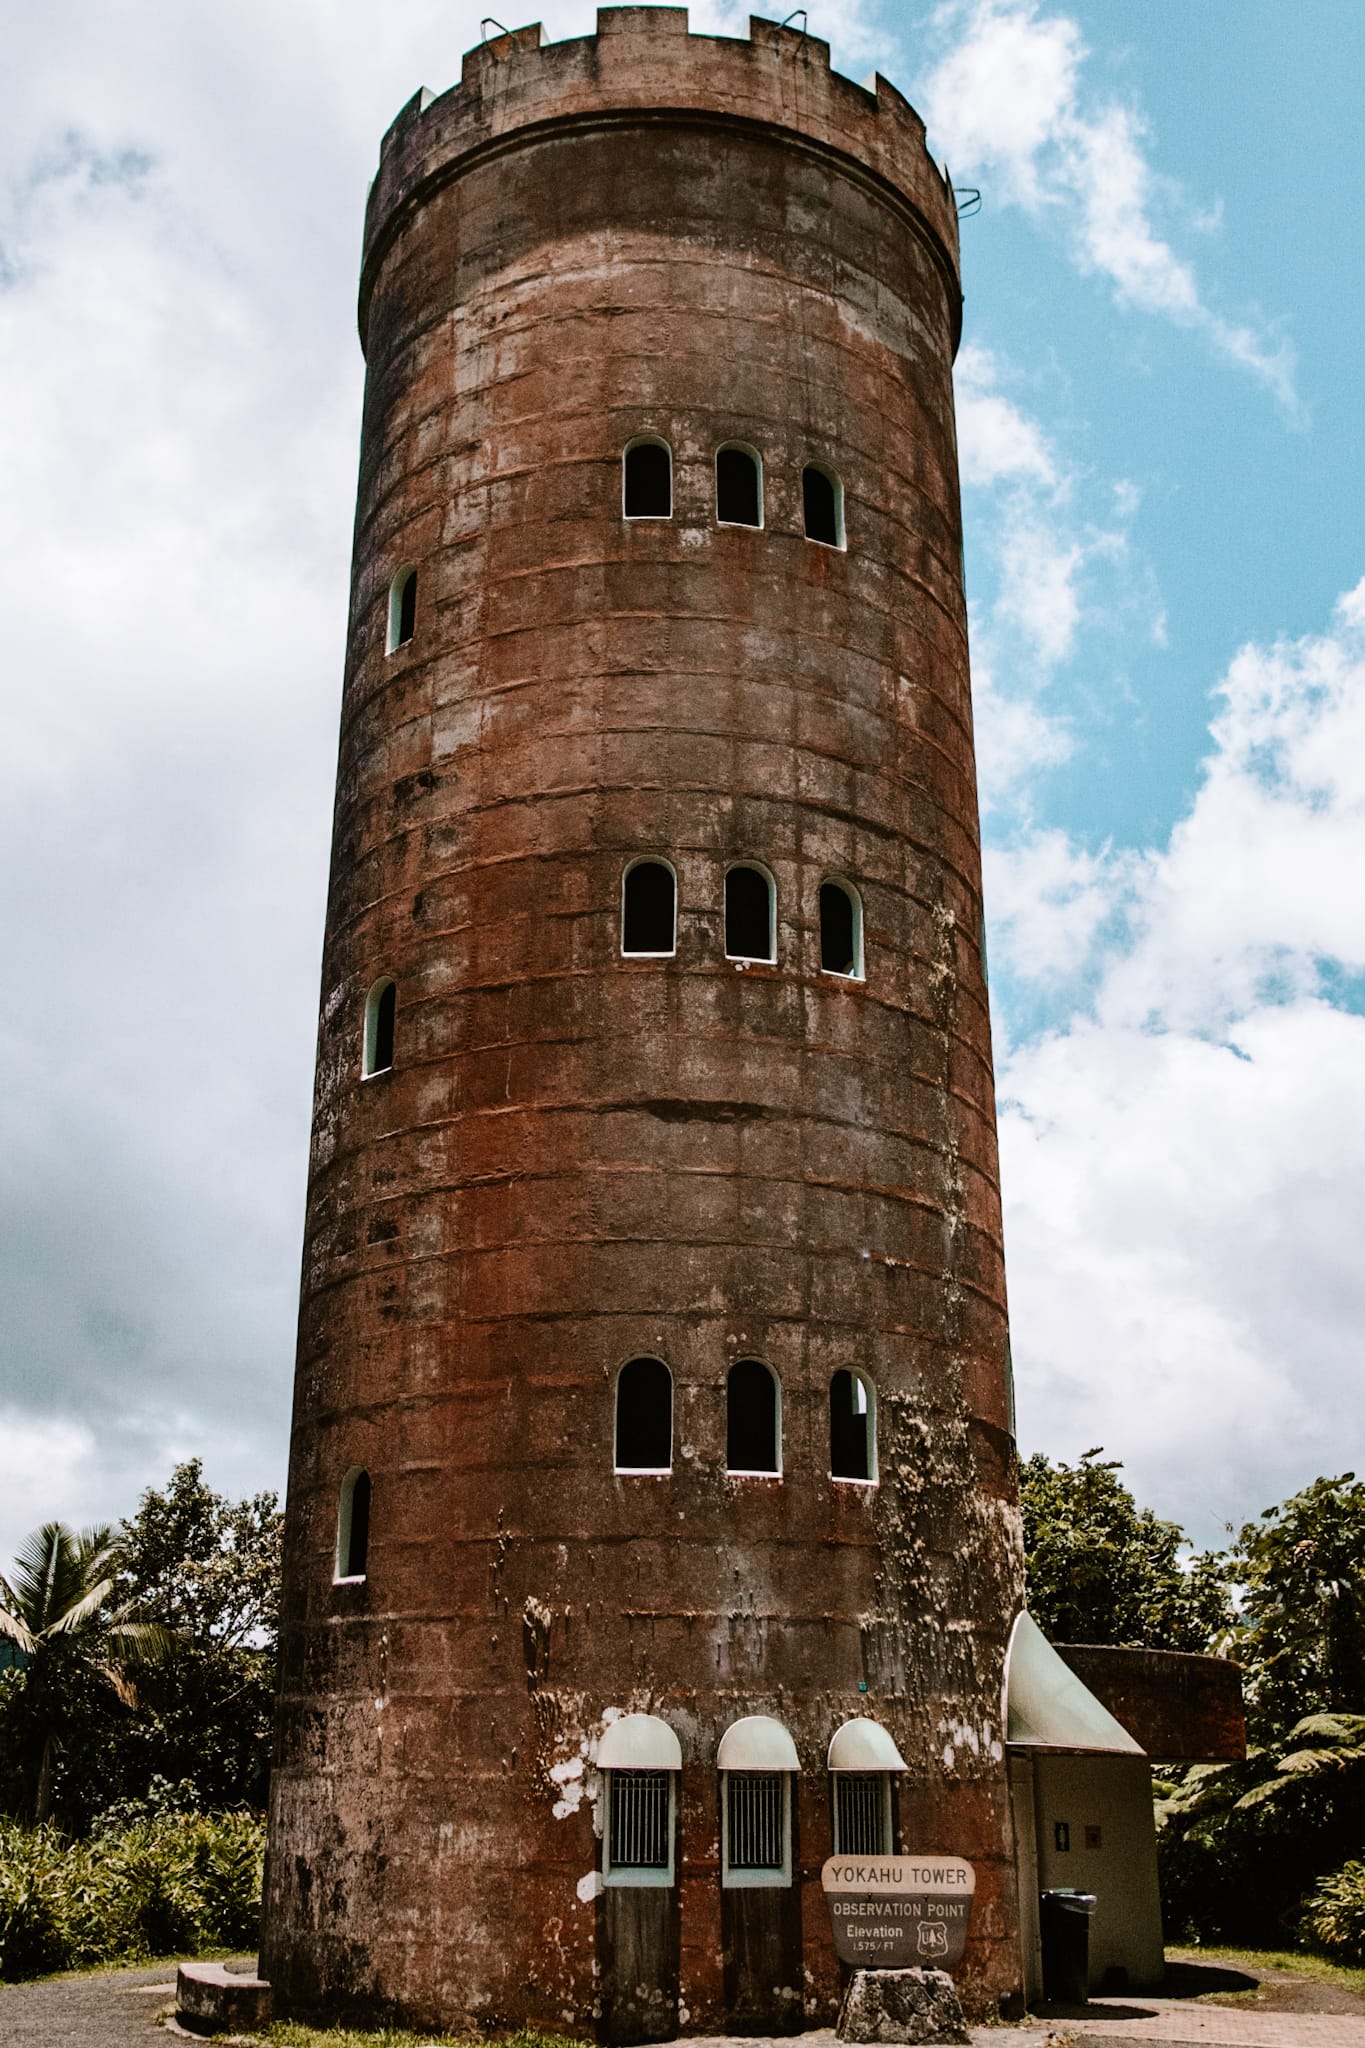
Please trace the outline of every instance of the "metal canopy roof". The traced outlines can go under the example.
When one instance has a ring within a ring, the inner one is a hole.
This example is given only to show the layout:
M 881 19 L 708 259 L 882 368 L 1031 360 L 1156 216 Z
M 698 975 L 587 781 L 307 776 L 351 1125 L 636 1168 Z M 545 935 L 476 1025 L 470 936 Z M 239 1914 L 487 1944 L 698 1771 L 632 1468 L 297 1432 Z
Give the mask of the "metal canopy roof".
M 597 1765 L 599 1769 L 651 1769 L 680 1770 L 683 1763 L 678 1735 L 660 1717 L 644 1713 L 633 1713 L 619 1716 L 606 1728 L 597 1748 Z
M 756 1771 L 799 1771 L 800 1764 L 792 1736 L 780 1722 L 768 1716 L 747 1716 L 733 1723 L 722 1736 L 717 1753 L 717 1768 L 723 1770 Z
M 1014 1626 L 1007 1659 L 1006 1694 L 1007 1742 L 1013 1746 L 1077 1752 L 1142 1755 L 1146 1753 L 1058 1655 L 1026 1611 L 1021 1612 Z
M 859 1717 L 845 1722 L 835 1733 L 830 1743 L 827 1764 L 830 1771 L 903 1771 L 907 1768 L 890 1733 L 874 1720 Z

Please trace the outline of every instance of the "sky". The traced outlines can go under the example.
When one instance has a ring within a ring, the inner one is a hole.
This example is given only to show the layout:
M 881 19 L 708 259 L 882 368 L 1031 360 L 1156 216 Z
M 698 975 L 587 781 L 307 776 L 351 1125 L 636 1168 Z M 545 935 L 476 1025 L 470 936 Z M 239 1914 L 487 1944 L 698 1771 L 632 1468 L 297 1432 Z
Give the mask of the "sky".
M 851 76 L 882 70 L 925 115 L 931 150 L 983 204 L 962 226 L 966 323 L 957 374 L 1008 1268 L 1021 1449 L 1069 1458 L 1102 1444 L 1142 1499 L 1207 1544 L 1321 1474 L 1365 1465 L 1359 1360 L 1365 1323 L 1365 535 L 1362 531 L 1365 11 L 1330 0 L 1129 8 L 1092 0 L 951 0 L 939 6 L 832 0 L 809 17 Z M 480 12 L 435 0 L 236 0 L 231 8 L 135 0 L 0 1 L 0 915 L 11 993 L 0 1015 L 0 1562 L 40 1520 L 116 1518 L 190 1454 L 225 1492 L 283 1486 L 362 371 L 353 319 L 361 217 L 381 133 L 416 88 L 452 85 Z M 548 37 L 590 31 L 591 9 L 557 2 L 542 14 Z M 744 10 L 708 0 L 693 28 L 743 33 Z

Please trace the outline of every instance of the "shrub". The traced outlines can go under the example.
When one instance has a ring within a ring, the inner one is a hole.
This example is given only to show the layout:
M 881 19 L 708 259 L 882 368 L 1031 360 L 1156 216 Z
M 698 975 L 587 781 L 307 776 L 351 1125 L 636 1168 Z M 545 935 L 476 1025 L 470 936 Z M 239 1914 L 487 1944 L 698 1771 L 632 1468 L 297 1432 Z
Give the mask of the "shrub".
M 1339 1963 L 1365 1966 L 1365 1863 L 1353 1859 L 1320 1880 L 1306 1901 L 1300 1927 L 1307 1942 Z
M 0 1979 L 16 1979 L 62 1968 L 219 1948 L 250 1948 L 257 1938 L 264 1841 L 263 1822 L 245 1811 L 214 1816 L 164 1812 L 122 1819 L 83 1842 L 67 1841 L 50 1825 L 32 1829 L 0 1820 Z

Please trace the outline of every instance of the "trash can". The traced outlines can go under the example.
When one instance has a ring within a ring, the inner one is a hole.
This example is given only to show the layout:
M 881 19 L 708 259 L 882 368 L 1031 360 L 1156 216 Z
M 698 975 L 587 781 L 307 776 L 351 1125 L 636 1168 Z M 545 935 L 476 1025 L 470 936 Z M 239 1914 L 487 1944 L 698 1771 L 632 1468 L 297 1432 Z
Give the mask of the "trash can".
M 1044 1998 L 1049 2003 L 1084 2005 L 1088 1997 L 1089 1951 L 1089 1925 L 1096 1901 L 1094 1895 L 1063 1887 L 1040 1893 L 1040 1921 Z

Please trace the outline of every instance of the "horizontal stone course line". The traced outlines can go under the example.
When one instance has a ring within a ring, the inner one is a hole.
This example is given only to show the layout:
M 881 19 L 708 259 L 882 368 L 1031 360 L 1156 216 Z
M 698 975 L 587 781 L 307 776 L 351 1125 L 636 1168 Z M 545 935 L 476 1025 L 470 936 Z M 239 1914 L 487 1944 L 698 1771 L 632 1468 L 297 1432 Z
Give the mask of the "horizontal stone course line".
M 771 143 L 775 154 L 808 158 L 882 204 L 928 255 L 944 293 L 951 356 L 956 354 L 961 334 L 962 302 L 955 250 L 951 252 L 913 200 L 883 173 L 830 142 L 775 119 L 702 108 L 684 103 L 566 113 L 530 123 L 485 139 L 439 163 L 428 162 L 395 191 L 374 192 L 385 204 L 381 225 L 367 230 L 358 300 L 358 325 L 362 348 L 367 352 L 370 311 L 388 259 L 406 228 L 442 190 L 504 156 L 554 140 L 644 127 L 682 132 L 724 133 Z

